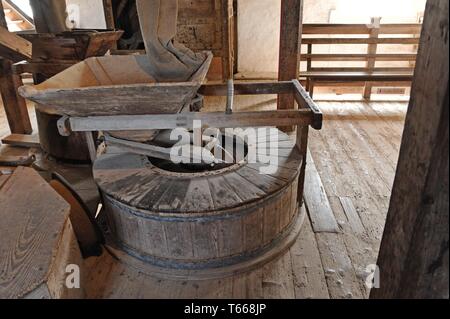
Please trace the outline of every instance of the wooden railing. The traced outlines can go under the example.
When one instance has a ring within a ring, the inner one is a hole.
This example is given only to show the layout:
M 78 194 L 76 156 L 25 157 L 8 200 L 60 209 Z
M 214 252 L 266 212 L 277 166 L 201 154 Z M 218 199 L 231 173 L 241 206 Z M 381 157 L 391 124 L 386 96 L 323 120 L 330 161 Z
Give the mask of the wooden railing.
M 380 24 L 380 19 L 373 19 L 371 24 L 304 24 L 303 29 L 303 36 L 302 43 L 303 47 L 302 60 L 307 65 L 301 71 L 300 77 L 306 79 L 308 89 L 312 95 L 316 85 L 335 86 L 349 86 L 350 82 L 354 86 L 364 86 L 364 97 L 369 99 L 375 82 L 380 86 L 409 86 L 412 80 L 422 24 Z M 380 53 L 380 45 L 394 45 L 398 48 L 403 46 L 411 48 L 405 53 Z M 353 45 L 358 46 L 365 45 L 368 49 L 363 53 L 347 48 L 346 52 L 339 52 L 342 45 Z M 332 46 L 331 53 L 317 53 L 315 49 L 325 45 Z M 348 66 L 356 62 L 364 62 L 364 66 Z M 399 63 L 388 63 L 391 65 L 379 66 L 379 62 L 401 62 Z M 317 62 L 323 64 L 328 61 L 327 65 L 316 66 Z

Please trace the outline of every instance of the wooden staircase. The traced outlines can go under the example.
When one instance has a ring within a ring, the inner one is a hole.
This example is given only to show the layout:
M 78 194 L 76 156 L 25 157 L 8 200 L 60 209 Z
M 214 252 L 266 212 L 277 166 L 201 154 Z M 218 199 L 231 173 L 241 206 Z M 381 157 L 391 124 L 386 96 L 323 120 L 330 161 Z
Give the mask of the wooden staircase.
M 19 7 L 10 0 L 1 0 L 3 4 L 4 11 L 8 26 L 8 29 L 12 32 L 17 32 L 31 30 L 35 29 L 33 19 L 29 16 Z

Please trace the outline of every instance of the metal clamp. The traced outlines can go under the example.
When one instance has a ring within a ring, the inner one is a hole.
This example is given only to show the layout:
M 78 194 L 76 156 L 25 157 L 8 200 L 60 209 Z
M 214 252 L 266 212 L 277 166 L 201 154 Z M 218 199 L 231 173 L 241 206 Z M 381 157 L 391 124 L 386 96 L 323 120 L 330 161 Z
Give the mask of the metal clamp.
M 72 132 L 70 128 L 70 124 L 69 117 L 67 116 L 62 116 L 57 122 L 57 127 L 59 132 L 61 136 L 66 136 L 64 137 L 70 136 Z

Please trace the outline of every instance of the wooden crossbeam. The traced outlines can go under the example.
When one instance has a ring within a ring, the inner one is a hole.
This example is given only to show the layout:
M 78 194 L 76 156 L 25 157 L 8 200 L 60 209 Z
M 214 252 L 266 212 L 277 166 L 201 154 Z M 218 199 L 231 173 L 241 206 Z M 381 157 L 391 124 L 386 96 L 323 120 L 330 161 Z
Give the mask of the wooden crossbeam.
M 409 38 L 302 38 L 302 44 L 324 45 L 339 44 L 387 44 L 410 45 L 415 45 L 419 44 L 419 38 Z
M 310 110 L 288 110 L 253 112 L 242 112 L 230 114 L 226 114 L 222 112 L 198 113 L 165 114 L 161 115 L 142 115 L 136 116 L 132 115 L 112 116 L 80 117 L 71 117 L 64 120 L 68 122 L 69 131 L 76 132 L 103 131 L 126 131 L 157 130 L 183 128 L 191 129 L 194 128 L 194 121 L 201 121 L 202 126 L 207 127 L 222 128 L 255 127 L 280 126 L 291 126 L 298 125 L 307 126 L 313 123 L 314 113 Z M 67 124 L 63 123 L 60 126 L 60 132 L 63 134 Z
M 14 62 L 18 62 L 23 60 L 27 60 L 31 59 L 32 55 L 32 44 L 28 41 L 17 35 L 8 31 L 8 30 L 1 26 L 0 27 L 0 56 L 6 59 L 10 60 Z
M 307 61 L 305 60 L 311 59 L 314 61 L 367 61 L 371 59 L 375 59 L 378 61 L 415 61 L 417 57 L 417 54 L 304 54 L 301 58 L 302 61 Z
M 303 34 L 369 34 L 371 31 L 370 25 L 364 24 L 305 24 L 303 27 Z M 415 23 L 417 24 L 380 24 L 380 34 L 420 34 L 422 26 L 423 25 Z

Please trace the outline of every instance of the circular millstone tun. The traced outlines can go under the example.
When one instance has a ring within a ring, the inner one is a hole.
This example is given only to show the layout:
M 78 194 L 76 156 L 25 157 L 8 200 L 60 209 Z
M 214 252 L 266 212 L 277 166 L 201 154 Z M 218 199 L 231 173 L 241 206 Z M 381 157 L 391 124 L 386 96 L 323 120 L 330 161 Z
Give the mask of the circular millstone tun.
M 253 260 L 261 260 L 261 256 L 274 256 L 274 251 L 283 251 L 293 242 L 301 227 L 302 219 L 298 208 L 297 195 L 298 178 L 302 161 L 300 153 L 287 135 L 273 128 L 257 130 L 267 138 L 247 142 L 247 152 L 257 152 L 256 161 L 252 163 L 248 154 L 246 161 L 213 169 L 185 168 L 178 169 L 145 156 L 116 152 L 109 148 L 94 164 L 94 177 L 102 192 L 111 240 L 110 247 L 124 256 L 130 256 L 142 263 L 174 270 L 199 270 L 228 267 L 249 263 Z M 272 167 L 265 171 L 271 164 L 266 161 L 275 140 L 277 156 L 272 158 Z

